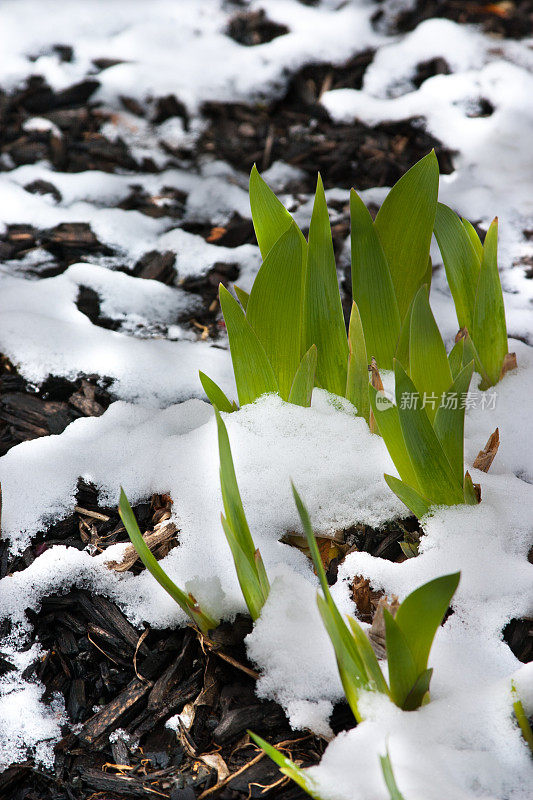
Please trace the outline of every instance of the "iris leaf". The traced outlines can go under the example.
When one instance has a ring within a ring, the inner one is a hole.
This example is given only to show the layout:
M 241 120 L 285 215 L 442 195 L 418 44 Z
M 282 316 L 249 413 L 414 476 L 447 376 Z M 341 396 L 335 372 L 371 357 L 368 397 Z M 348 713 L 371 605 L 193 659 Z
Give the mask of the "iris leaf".
M 436 211 L 439 177 L 438 161 L 433 150 L 408 170 L 392 188 L 385 199 L 376 217 L 375 225 L 390 271 L 401 319 L 406 315 L 412 299 L 427 276 L 429 252 Z
M 304 295 L 304 350 L 315 344 L 318 349 L 317 381 L 320 386 L 328 391 L 343 396 L 346 386 L 346 378 L 348 347 L 333 247 L 330 223 L 322 181 L 319 174 L 309 233 Z

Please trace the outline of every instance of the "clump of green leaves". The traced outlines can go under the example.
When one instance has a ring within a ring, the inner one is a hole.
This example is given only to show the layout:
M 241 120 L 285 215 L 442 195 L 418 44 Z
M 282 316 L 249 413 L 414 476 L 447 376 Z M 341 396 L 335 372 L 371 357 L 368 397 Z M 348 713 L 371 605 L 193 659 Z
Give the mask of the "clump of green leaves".
M 293 485 L 294 497 L 322 591 L 317 597 L 319 610 L 335 651 L 339 671 L 346 698 L 357 721 L 363 720 L 358 701 L 362 692 L 379 692 L 388 696 L 397 706 L 407 711 L 416 709 L 429 700 L 429 686 L 433 670 L 428 667 L 429 654 L 436 632 L 442 621 L 459 582 L 460 574 L 455 573 L 432 580 L 409 594 L 400 605 L 394 617 L 388 610 L 384 609 L 389 680 L 387 684 L 376 656 L 368 639 L 360 625 L 352 618 L 345 620 L 335 605 L 329 589 L 325 572 L 307 511 Z
M 438 203 L 434 231 L 441 252 L 462 335 L 468 332 L 468 338 L 465 347 L 469 352 L 468 357 L 475 359 L 475 368 L 482 378 L 480 388 L 485 389 L 496 384 L 507 370 L 516 364 L 514 355 L 508 354 L 507 333 L 503 297 L 497 261 L 498 218 L 491 223 L 483 244 L 473 226 L 466 219 L 460 219 L 448 206 Z
M 270 586 L 260 552 L 255 547 L 246 518 L 237 482 L 227 429 L 217 409 L 215 409 L 217 423 L 220 461 L 220 478 L 224 512 L 221 516 L 222 526 L 232 553 L 240 586 L 252 619 L 257 620 L 269 593 Z
M 430 279 L 429 247 L 435 214 L 438 185 L 438 165 L 433 151 L 406 173 L 390 191 L 374 223 L 362 201 L 353 190 L 351 196 L 352 238 L 352 279 L 354 298 L 348 338 L 346 334 L 324 187 L 319 175 L 307 241 L 283 205 L 253 167 L 250 178 L 250 199 L 253 222 L 263 262 L 249 295 L 237 288 L 238 303 L 221 285 L 220 302 L 228 333 L 239 402 L 245 404 L 268 392 L 278 392 L 283 399 L 305 406 L 310 404 L 313 385 L 348 398 L 368 422 L 368 356 L 375 357 L 381 367 L 390 368 L 399 342 L 402 325 L 413 297 L 421 283 Z M 202 386 L 213 404 L 221 410 L 230 411 L 234 406 L 213 382 L 201 375 Z
M 458 343 L 448 357 L 429 304 L 427 286 L 421 286 L 413 300 L 408 317 L 408 343 L 401 355 L 403 365 L 398 357 L 394 362 L 396 405 L 370 385 L 370 402 L 377 425 L 401 479 L 385 474 L 388 485 L 414 514 L 420 519 L 435 505 L 474 504 L 479 500 L 468 472 L 464 473 L 464 419 L 466 406 L 464 402 L 472 377 L 474 362 L 465 363 L 464 344 Z
M 205 634 L 219 626 L 220 620 L 213 617 L 201 608 L 192 594 L 184 591 L 176 585 L 161 567 L 144 540 L 137 523 L 135 516 L 122 487 L 120 492 L 119 513 L 128 535 L 144 566 L 190 618 L 195 625 Z

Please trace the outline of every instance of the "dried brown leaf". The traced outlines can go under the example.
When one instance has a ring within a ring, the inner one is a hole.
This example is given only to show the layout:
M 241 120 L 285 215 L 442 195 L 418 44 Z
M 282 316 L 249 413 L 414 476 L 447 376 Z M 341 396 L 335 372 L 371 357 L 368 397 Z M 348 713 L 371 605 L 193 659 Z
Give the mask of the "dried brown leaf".
M 499 435 L 499 429 L 497 428 L 490 436 L 484 448 L 480 450 L 473 463 L 473 467 L 487 473 L 497 453 L 500 444 Z
M 387 609 L 394 618 L 399 607 L 399 602 L 397 597 L 393 595 L 391 603 L 388 602 L 388 598 L 384 596 L 379 599 L 373 621 L 370 629 L 368 632 L 368 637 L 374 651 L 378 659 L 382 659 L 386 657 L 386 643 L 384 609 Z
M 143 534 L 144 541 L 152 552 L 161 545 L 165 543 L 169 543 L 176 531 L 176 525 L 171 522 L 162 522 L 157 525 L 153 532 Z M 111 561 L 107 563 L 108 568 L 113 569 L 118 572 L 123 572 L 129 570 L 136 562 L 139 558 L 137 552 L 131 543 L 125 550 L 121 561 Z
M 359 618 L 363 621 L 368 623 L 372 622 L 379 601 L 383 596 L 383 591 L 376 591 L 371 588 L 370 580 L 359 575 L 354 577 L 352 584 L 352 598 L 356 606 Z
M 517 368 L 517 358 L 516 353 L 507 353 L 504 358 L 500 375 L 500 381 L 507 372 Z

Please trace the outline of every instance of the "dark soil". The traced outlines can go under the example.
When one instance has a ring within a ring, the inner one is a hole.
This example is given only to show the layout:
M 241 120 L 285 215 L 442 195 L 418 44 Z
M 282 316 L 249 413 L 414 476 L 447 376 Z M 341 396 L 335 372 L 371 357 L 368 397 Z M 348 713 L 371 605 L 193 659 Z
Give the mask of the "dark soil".
M 515 0 L 511 2 L 463 2 L 463 0 L 418 0 L 415 6 L 408 10 L 388 11 L 378 11 L 373 21 L 379 28 L 384 22 L 388 32 L 404 32 L 412 30 L 422 21 L 435 17 L 444 17 L 460 23 L 468 23 L 480 25 L 485 32 L 493 34 L 497 37 L 520 38 L 530 37 L 533 29 L 533 0 Z
M 4 356 L 0 355 L 0 455 L 5 454 L 14 444 L 51 434 L 59 434 L 75 419 L 85 416 L 99 416 L 106 410 L 112 399 L 105 387 L 108 382 L 98 376 L 88 376 L 71 382 L 64 379 L 50 376 L 40 388 L 29 385 L 17 372 L 14 366 Z

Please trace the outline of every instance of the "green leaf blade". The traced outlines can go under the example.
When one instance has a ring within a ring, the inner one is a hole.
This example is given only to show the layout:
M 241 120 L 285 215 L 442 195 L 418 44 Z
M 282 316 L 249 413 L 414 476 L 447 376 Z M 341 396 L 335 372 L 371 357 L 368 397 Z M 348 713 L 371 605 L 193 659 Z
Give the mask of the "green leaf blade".
M 278 391 L 278 385 L 274 372 L 263 347 L 252 327 L 247 321 L 242 308 L 225 287 L 221 284 L 219 288 L 220 303 L 228 334 L 239 402 L 241 406 L 252 402 L 264 393 L 273 393 Z
M 385 199 L 378 213 L 374 224 L 389 267 L 401 320 L 406 315 L 412 300 L 427 274 L 430 245 L 435 218 L 438 191 L 439 175 L 438 161 L 433 150 L 407 171 L 393 187 Z
M 476 296 L 473 324 L 471 334 L 481 361 L 492 386 L 499 381 L 503 362 L 508 350 L 507 334 L 503 296 L 497 262 L 497 248 L 498 222 L 495 218 L 486 234 Z M 481 388 L 488 388 L 485 384 Z
M 401 630 L 411 652 L 416 668 L 417 676 L 426 670 L 430 651 L 436 633 L 444 617 L 459 583 L 460 572 L 439 577 L 418 588 L 408 595 L 401 604 L 396 614 L 395 620 L 397 625 Z
M 469 365 L 463 368 L 456 377 L 448 391 L 444 393 L 434 420 L 434 429 L 458 481 L 463 481 L 464 463 L 464 431 L 465 407 L 462 400 L 467 394 L 473 372 L 474 364 L 472 360 Z
M 430 512 L 430 504 L 423 496 L 412 487 L 391 475 L 385 474 L 384 477 L 388 486 L 415 516 L 420 519 Z
M 388 750 L 385 756 L 380 756 L 380 761 L 384 780 L 389 792 L 390 800 L 405 800 L 404 796 L 401 793 L 396 782 Z
M 435 417 L 441 396 L 450 386 L 452 382 L 452 375 L 444 344 L 430 307 L 427 289 L 424 284 L 418 291 L 415 297 L 411 313 L 409 349 L 409 374 L 420 395 L 425 402 L 425 408 L 431 423 Z
M 308 794 L 315 800 L 322 800 L 322 798 L 318 793 L 313 779 L 306 774 L 304 770 L 295 764 L 292 760 L 285 756 L 278 750 L 259 736 L 248 730 L 248 734 L 255 744 L 262 749 L 265 753 L 279 768 L 282 773 L 290 778 Z
M 407 641 L 401 629 L 394 618 L 388 610 L 383 609 L 385 623 L 387 656 L 389 668 L 389 683 L 391 696 L 394 703 L 402 709 L 407 698 L 418 677 L 417 667 Z
M 343 396 L 346 385 L 348 346 L 334 254 L 330 223 L 322 181 L 319 174 L 309 233 L 307 256 L 307 266 L 305 274 L 303 335 L 304 349 L 308 349 L 313 344 L 317 346 L 319 355 L 317 370 L 317 381 L 320 386 L 330 392 Z
M 238 299 L 245 313 L 246 311 L 249 297 L 249 293 L 241 288 L 234 284 L 233 288 Z
M 298 228 L 293 224 L 271 248 L 260 269 L 254 282 L 247 305 L 246 319 L 253 329 L 264 348 L 268 360 L 272 367 L 283 399 L 288 399 L 294 376 L 300 363 L 302 319 L 303 250 Z
M 124 491 L 121 486 L 119 506 L 119 514 L 132 543 L 143 564 L 156 580 L 200 629 L 205 633 L 216 628 L 220 621 L 215 619 L 201 610 L 192 596 L 179 588 L 164 571 L 144 540 L 137 523 L 135 516 Z
M 370 385 L 368 389 L 371 407 L 380 433 L 384 441 L 390 456 L 403 482 L 420 492 L 420 484 L 406 446 L 400 422 L 398 407 L 391 402 Z
M 421 494 L 429 500 L 432 505 L 447 505 L 460 504 L 464 502 L 462 483 L 458 481 L 455 475 L 421 402 L 419 393 L 399 362 L 395 362 L 396 398 L 400 423 L 407 451 L 411 460 Z
M 376 358 L 379 368 L 390 369 L 400 333 L 401 321 L 393 283 L 385 254 L 371 217 L 361 198 L 352 190 L 350 194 L 352 274 L 352 292 L 361 318 L 368 356 Z
M 254 164 L 251 171 L 249 185 L 249 191 L 252 219 L 258 243 L 263 259 L 278 240 L 289 228 L 293 222 L 292 217 L 274 193 L 262 178 Z
M 315 383 L 315 378 L 317 363 L 317 349 L 315 345 L 312 345 L 302 359 L 294 378 L 289 395 L 288 400 L 290 403 L 304 407 L 309 407 L 311 404 L 313 388 Z
M 202 372 L 199 370 L 199 378 L 205 393 L 212 405 L 220 411 L 228 413 L 231 413 L 236 410 L 235 404 L 230 401 L 220 387 L 215 382 Z
M 357 304 L 353 302 L 350 318 L 348 338 L 349 346 L 349 352 L 345 394 L 346 398 L 356 407 L 358 415 L 369 421 L 369 386 L 368 359 L 362 324 Z
M 457 215 L 446 205 L 438 203 L 435 219 L 434 231 L 444 264 L 447 278 L 455 305 L 459 327 L 472 330 L 476 292 L 480 267 L 480 260 L 473 244 L 471 236 Z

